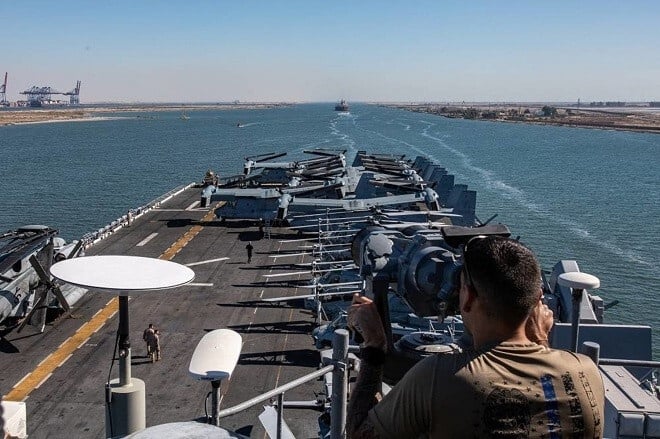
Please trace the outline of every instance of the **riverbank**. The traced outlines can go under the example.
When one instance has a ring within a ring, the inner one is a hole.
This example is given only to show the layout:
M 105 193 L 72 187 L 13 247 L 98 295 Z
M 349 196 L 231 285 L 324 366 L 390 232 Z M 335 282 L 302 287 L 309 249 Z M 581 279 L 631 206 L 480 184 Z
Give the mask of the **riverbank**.
M 549 105 L 526 105 L 522 104 L 493 106 L 473 105 L 423 104 L 384 104 L 383 107 L 402 109 L 410 111 L 437 115 L 450 118 L 455 118 L 550 125 L 590 128 L 660 133 L 660 108 L 638 107 L 626 107 L 606 109 L 579 108 L 573 107 L 556 107 Z
M 242 104 L 237 104 L 115 104 L 79 107 L 42 108 L 0 109 L 0 126 L 19 124 L 54 122 L 81 121 L 108 120 L 110 114 L 120 112 L 148 112 L 181 111 L 189 112 L 209 110 L 230 110 L 267 109 L 292 105 L 281 103 L 250 103 Z

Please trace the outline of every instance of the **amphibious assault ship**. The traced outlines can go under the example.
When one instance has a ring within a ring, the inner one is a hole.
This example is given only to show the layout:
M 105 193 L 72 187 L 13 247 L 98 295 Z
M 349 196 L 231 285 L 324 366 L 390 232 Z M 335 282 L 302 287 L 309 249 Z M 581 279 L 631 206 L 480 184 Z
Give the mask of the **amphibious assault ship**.
M 475 216 L 476 193 L 454 179 L 443 167 L 423 157 L 413 159 L 360 152 L 352 162 L 357 182 L 335 182 L 332 191 L 318 180 L 329 181 L 324 170 L 341 162 L 336 153 L 320 168 L 317 161 L 296 164 L 295 168 L 307 170 L 311 192 L 299 194 L 290 185 L 257 184 L 248 174 L 222 179 L 210 171 L 202 184 L 190 183 L 124 215 L 106 227 L 80 238 L 86 256 L 127 255 L 173 261 L 194 270 L 195 280 L 177 288 L 131 296 L 125 303 L 131 311 L 123 316 L 125 337 L 117 330 L 120 306 L 115 296 L 89 290 L 70 311 L 49 322 L 43 333 L 31 325 L 19 334 L 11 323 L 3 329 L 0 381 L 7 429 L 19 437 L 119 437 L 130 433 L 135 437 L 239 437 L 342 437 L 350 378 L 360 361 L 341 317 L 341 303 L 356 290 L 373 295 L 391 324 L 390 339 L 393 349 L 411 362 L 430 353 L 453 349 L 463 327 L 459 316 L 451 308 L 453 276 L 461 262 L 461 241 L 476 234 L 510 234 L 508 227 L 480 220 Z M 582 276 L 576 261 L 560 261 L 544 279 L 546 297 L 557 318 L 552 345 L 576 350 L 584 340 L 593 358 L 600 361 L 607 393 L 604 427 L 605 437 L 652 437 L 660 430 L 660 407 L 656 374 L 658 363 L 652 361 L 650 326 L 606 325 L 604 300 L 584 289 L 598 286 L 593 277 Z M 109 385 L 118 363 L 120 377 L 127 372 L 145 385 L 143 408 L 120 410 L 122 398 Z M 152 322 L 161 332 L 162 361 L 153 362 L 141 340 L 142 332 Z M 31 294 L 23 315 L 40 306 L 34 299 L 37 286 L 1 291 L 11 301 L 21 294 Z M 319 329 L 334 304 L 339 307 L 319 343 Z M 328 282 L 323 275 L 334 272 L 356 276 Z M 255 249 L 249 264 L 245 247 L 249 241 Z M 236 365 L 225 362 L 231 350 L 236 354 Z M 24 255 L 40 252 L 45 240 Z M 66 261 L 79 255 L 73 251 L 61 258 Z M 3 282 L 16 275 L 5 271 Z M 218 354 L 209 361 L 204 352 Z

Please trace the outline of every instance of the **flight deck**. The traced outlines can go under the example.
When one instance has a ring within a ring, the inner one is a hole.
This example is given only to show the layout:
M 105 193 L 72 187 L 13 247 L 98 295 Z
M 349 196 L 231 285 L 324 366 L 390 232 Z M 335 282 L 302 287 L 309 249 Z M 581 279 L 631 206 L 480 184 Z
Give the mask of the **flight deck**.
M 215 205 L 199 208 L 200 188 L 189 187 L 158 207 L 132 220 L 130 226 L 124 227 L 87 249 L 85 255 L 130 255 L 164 259 L 188 266 L 196 273 L 193 282 L 182 287 L 131 297 L 129 301 L 132 375 L 144 381 L 146 389 L 146 426 L 171 422 L 197 420 L 210 413 L 210 403 L 204 401 L 211 388 L 209 383 L 194 380 L 187 371 L 197 342 L 209 331 L 225 328 L 239 332 L 243 341 L 242 352 L 231 379 L 222 383 L 221 409 L 240 403 L 317 369 L 320 359 L 310 334 L 314 326 L 314 315 L 302 307 L 302 301 L 274 305 L 260 302 L 262 298 L 299 295 L 309 291 L 296 288 L 290 281 L 312 277 L 305 274 L 275 280 L 262 276 L 286 268 L 289 263 L 305 262 L 304 255 L 288 258 L 284 264 L 269 257 L 279 252 L 297 250 L 299 243 L 280 242 L 298 235 L 287 228 L 271 228 L 265 238 L 256 221 L 239 220 L 220 223 L 213 215 Z M 20 333 L 12 331 L 5 334 L 0 343 L 0 392 L 8 400 L 25 401 L 27 405 L 27 428 L 30 438 L 104 437 L 105 431 L 105 382 L 118 376 L 117 360 L 110 371 L 118 326 L 118 299 L 107 294 L 90 291 L 75 305 L 71 317 L 60 317 L 47 326 L 42 335 L 29 325 Z M 284 418 L 296 437 L 318 437 L 317 412 L 311 409 L 284 409 Z M 257 418 L 263 407 L 259 406 L 220 420 L 224 428 L 255 437 L 263 437 L 263 428 Z M 141 332 L 152 322 L 161 332 L 162 360 L 152 363 L 148 356 Z M 285 393 L 285 400 L 313 400 L 323 389 L 322 382 L 313 382 Z M 249 241 L 254 247 L 252 262 L 247 264 L 246 246 Z

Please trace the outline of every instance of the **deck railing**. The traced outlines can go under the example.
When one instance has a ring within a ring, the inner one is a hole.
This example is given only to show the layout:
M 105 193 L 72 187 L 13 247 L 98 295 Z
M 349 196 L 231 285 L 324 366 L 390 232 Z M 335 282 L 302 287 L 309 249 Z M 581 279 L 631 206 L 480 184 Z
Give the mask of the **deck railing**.
M 189 183 L 191 184 L 179 186 L 173 189 L 142 206 L 131 209 L 124 215 L 118 218 L 107 225 L 93 232 L 88 232 L 81 237 L 85 247 L 87 248 L 112 234 L 123 227 L 129 226 L 134 219 L 142 215 L 159 206 L 173 197 L 194 185 L 196 183 Z
M 347 410 L 348 378 L 349 362 L 349 332 L 344 329 L 337 329 L 334 334 L 332 359 L 329 364 L 318 370 L 249 400 L 229 408 L 219 411 L 218 418 L 229 416 L 247 409 L 273 397 L 278 396 L 277 411 L 277 439 L 281 439 L 282 435 L 284 393 L 303 384 L 318 378 L 332 371 L 331 419 L 330 432 L 331 439 L 343 439 L 345 435 L 345 429 Z

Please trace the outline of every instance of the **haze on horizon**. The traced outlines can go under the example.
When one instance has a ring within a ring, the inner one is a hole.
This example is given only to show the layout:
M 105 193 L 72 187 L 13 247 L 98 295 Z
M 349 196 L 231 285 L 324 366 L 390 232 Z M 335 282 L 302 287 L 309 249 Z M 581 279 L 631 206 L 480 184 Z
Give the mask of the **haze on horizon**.
M 72 90 L 77 79 L 82 81 L 81 102 L 224 102 L 237 100 L 257 102 L 360 101 L 535 101 L 660 101 L 660 34 L 657 30 L 660 19 L 660 3 L 652 0 L 559 2 L 433 1 L 398 2 L 337 0 L 332 2 L 298 1 L 138 1 L 89 2 L 80 0 L 1 2 L 0 7 L 0 73 L 8 72 L 7 100 L 25 99 L 18 93 L 32 86 L 50 86 L 62 92 Z

